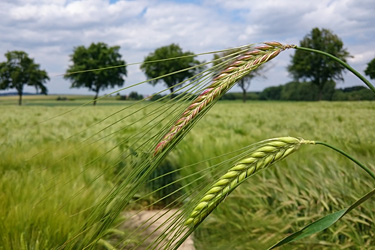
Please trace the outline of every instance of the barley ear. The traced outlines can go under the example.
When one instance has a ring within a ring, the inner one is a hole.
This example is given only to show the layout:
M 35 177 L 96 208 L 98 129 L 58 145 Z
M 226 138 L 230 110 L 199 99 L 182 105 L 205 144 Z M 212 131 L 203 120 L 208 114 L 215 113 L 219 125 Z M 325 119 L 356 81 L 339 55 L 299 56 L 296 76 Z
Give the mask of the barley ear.
M 206 216 L 210 214 L 216 206 L 240 184 L 245 180 L 257 172 L 283 159 L 300 148 L 301 144 L 314 144 L 314 141 L 307 141 L 303 139 L 292 137 L 281 137 L 260 142 L 259 146 L 249 152 L 247 157 L 239 161 L 214 183 L 209 190 L 205 193 L 186 220 L 184 225 L 191 225 L 196 226 L 200 224 Z
M 239 80 L 250 73 L 253 70 L 274 58 L 283 50 L 296 47 L 293 45 L 286 45 L 276 42 L 266 42 L 264 44 L 242 54 L 231 63 L 213 79 L 212 84 L 201 93 L 187 108 L 168 131 L 157 144 L 154 149 L 154 156 L 155 156 L 164 150 L 169 145 L 176 141 L 178 136 L 183 135 L 182 131 L 188 131 L 187 127 L 189 127 L 199 116 L 204 114 L 210 106 L 229 90 Z

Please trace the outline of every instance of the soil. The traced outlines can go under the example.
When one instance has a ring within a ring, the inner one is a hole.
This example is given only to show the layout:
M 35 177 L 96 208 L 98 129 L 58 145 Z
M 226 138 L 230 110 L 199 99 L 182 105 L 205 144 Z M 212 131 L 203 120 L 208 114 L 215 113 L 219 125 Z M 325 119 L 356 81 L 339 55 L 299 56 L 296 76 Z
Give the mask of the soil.
M 125 216 L 129 218 L 124 224 L 123 227 L 136 229 L 134 228 L 142 227 L 142 239 L 144 236 L 151 235 L 145 239 L 143 243 L 135 249 L 146 249 L 148 245 L 155 241 L 159 237 L 167 227 L 163 223 L 167 221 L 171 216 L 178 211 L 174 209 L 171 210 L 152 210 L 138 211 L 126 212 Z M 177 250 L 195 250 L 193 239 L 191 234 L 185 241 Z M 157 248 L 154 249 L 163 249 L 163 247 Z M 149 249 L 153 249 L 152 247 Z

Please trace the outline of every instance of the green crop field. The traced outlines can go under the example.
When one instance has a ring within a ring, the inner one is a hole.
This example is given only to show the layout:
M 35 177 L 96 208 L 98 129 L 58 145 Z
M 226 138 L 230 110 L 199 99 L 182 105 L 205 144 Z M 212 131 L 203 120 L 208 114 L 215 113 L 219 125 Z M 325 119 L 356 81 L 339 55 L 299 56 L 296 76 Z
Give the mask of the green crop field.
M 122 158 L 125 152 L 138 150 L 128 144 L 142 143 L 152 131 L 158 131 L 167 115 L 159 123 L 153 116 L 152 108 L 163 103 L 116 101 L 113 97 L 98 102 L 97 106 L 81 106 L 88 98 L 71 97 L 66 101 L 56 101 L 56 97 L 46 98 L 25 98 L 23 106 L 15 106 L 15 99 L 0 97 L 0 249 L 56 249 L 78 235 L 101 200 L 116 184 L 119 179 L 118 172 L 129 163 Z M 136 195 L 143 198 L 131 204 L 128 209 L 157 209 L 186 194 L 192 194 L 199 188 L 212 181 L 220 170 L 215 164 L 220 163 L 219 167 L 224 166 L 227 154 L 264 139 L 285 136 L 301 137 L 305 139 L 325 141 L 349 153 L 374 171 L 375 139 L 374 127 L 375 107 L 374 102 L 246 102 L 220 101 L 211 109 L 170 153 L 159 170 L 159 174 L 175 171 L 170 180 L 157 179 L 153 184 L 140 188 Z M 306 145 L 293 155 L 271 167 L 260 172 L 237 188 L 194 232 L 195 249 L 264 249 L 291 233 L 326 214 L 347 207 L 374 187 L 373 180 L 362 170 L 340 155 L 320 146 Z M 370 199 L 327 230 L 291 244 L 282 249 L 375 249 L 375 200 Z M 149 191 L 177 179 L 177 183 L 164 190 L 146 195 Z M 143 137 L 132 136 L 155 123 Z M 180 192 L 167 197 L 168 192 L 178 188 Z M 116 241 L 116 237 L 109 235 L 107 239 Z M 94 248 L 103 249 L 103 245 L 97 244 Z M 188 201 L 184 199 L 177 207 Z

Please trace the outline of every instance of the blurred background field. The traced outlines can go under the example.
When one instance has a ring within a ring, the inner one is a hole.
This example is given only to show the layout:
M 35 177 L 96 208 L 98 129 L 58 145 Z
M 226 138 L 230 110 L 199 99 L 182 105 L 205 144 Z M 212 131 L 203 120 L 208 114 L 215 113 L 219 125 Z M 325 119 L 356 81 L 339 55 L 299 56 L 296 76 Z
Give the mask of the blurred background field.
M 64 101 L 57 101 L 57 96 L 38 97 L 25 95 L 23 106 L 17 106 L 11 97 L 0 97 L 0 209 L 0 249 L 52 249 L 61 245 L 78 232 L 87 219 L 89 212 L 114 184 L 118 168 L 127 166 L 121 159 L 125 137 L 142 129 L 143 117 L 149 115 L 147 102 L 118 101 L 112 96 L 99 101 L 95 108 L 90 104 L 80 107 L 92 97 L 70 96 Z M 318 146 L 307 146 L 287 159 L 256 175 L 236 189 L 201 225 L 194 234 L 195 249 L 263 249 L 280 239 L 323 215 L 346 207 L 374 187 L 373 181 L 360 169 L 343 157 Z M 209 167 L 225 159 L 223 155 L 264 139 L 283 136 L 292 136 L 328 142 L 349 153 L 374 171 L 375 137 L 373 130 L 375 107 L 372 102 L 261 102 L 219 101 L 170 154 L 155 176 L 176 170 L 171 180 L 179 180 L 180 187 L 191 182 L 181 192 L 190 193 L 205 183 L 209 183 L 219 169 Z M 375 223 L 374 199 L 370 200 L 324 232 L 288 246 L 284 249 L 375 249 Z M 137 205 L 137 209 L 146 209 L 146 205 L 168 193 L 156 193 Z M 136 127 L 124 125 L 140 120 Z M 204 175 L 197 180 L 198 174 L 190 176 L 203 170 Z M 143 108 L 131 117 L 126 115 Z

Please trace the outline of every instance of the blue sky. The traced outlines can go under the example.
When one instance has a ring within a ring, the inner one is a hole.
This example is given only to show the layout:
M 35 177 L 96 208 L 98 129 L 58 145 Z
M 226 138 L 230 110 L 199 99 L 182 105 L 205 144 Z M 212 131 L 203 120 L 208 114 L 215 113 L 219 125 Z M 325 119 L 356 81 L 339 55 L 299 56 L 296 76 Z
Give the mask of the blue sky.
M 320 1 L 264 0 L 245 1 L 241 0 L 189 0 L 140 0 L 136 1 L 112 0 L 2 0 L 0 4 L 0 61 L 4 61 L 4 53 L 11 50 L 22 50 L 26 52 L 49 73 L 51 80 L 47 85 L 50 93 L 62 94 L 77 93 L 90 93 L 85 89 L 69 89 L 70 83 L 59 76 L 65 72 L 69 64 L 69 57 L 75 46 L 83 45 L 87 46 L 94 42 L 104 42 L 111 46 L 116 45 L 122 46 L 120 52 L 127 63 L 141 62 L 148 53 L 161 46 L 177 43 L 184 49 L 197 53 L 213 51 L 253 43 L 268 41 L 278 41 L 283 43 L 296 44 L 315 27 L 330 29 L 342 39 L 347 49 L 354 57 L 348 61 L 354 68 L 363 73 L 367 63 L 375 56 L 375 5 L 373 0 L 324 0 Z M 271 68 L 267 71 L 266 78 L 254 79 L 249 91 L 258 91 L 270 86 L 283 84 L 291 80 L 286 69 L 293 51 L 286 51 L 273 60 Z M 125 86 L 145 80 L 145 76 L 136 65 L 129 68 Z M 339 83 L 338 87 L 357 85 L 362 84 L 348 72 L 343 83 Z M 145 94 L 151 94 L 162 88 L 144 85 L 134 90 Z M 209 61 L 213 57 L 207 57 L 203 60 Z

